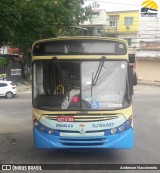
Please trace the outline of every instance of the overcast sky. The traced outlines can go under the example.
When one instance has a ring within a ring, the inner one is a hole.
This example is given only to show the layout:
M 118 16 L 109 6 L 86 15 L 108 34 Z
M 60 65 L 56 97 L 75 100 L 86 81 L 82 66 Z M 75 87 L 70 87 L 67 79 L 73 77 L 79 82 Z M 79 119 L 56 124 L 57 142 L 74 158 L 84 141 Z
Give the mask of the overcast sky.
M 85 3 L 88 4 L 93 4 L 95 1 L 97 5 L 98 4 L 101 6 L 98 8 L 102 9 L 105 9 L 107 11 L 115 11 L 130 10 L 140 10 L 141 8 L 141 3 L 145 0 L 85 0 Z M 160 13 L 160 0 L 154 0 L 152 1 L 156 2 L 159 8 L 158 10 Z

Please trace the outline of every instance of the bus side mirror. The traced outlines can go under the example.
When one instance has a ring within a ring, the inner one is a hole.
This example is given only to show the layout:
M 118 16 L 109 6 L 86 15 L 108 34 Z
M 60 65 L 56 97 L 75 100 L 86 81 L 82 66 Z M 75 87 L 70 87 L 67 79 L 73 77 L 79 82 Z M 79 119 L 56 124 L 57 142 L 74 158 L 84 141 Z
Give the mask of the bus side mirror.
M 131 67 L 129 67 L 129 86 L 130 94 L 133 95 L 134 94 L 133 89 L 133 71 Z
M 132 71 L 133 79 L 133 86 L 137 85 L 137 78 L 136 67 L 136 63 L 135 54 L 130 54 L 128 55 L 129 57 L 129 65 Z
M 129 63 L 135 63 L 135 54 L 128 54 L 129 58 Z

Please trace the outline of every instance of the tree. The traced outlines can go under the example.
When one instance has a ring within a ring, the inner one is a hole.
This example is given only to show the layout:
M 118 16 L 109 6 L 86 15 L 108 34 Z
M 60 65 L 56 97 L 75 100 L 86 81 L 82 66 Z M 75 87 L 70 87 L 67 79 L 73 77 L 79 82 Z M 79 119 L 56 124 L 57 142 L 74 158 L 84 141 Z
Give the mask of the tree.
M 23 52 L 26 61 L 28 62 L 31 46 L 34 41 L 40 39 L 60 36 L 73 34 L 74 32 L 73 26 L 78 26 L 80 22 L 86 20 L 91 13 L 91 7 L 89 6 L 82 9 L 83 0 L 1 0 L 0 3 L 0 44 L 11 44 L 16 46 L 20 48 L 21 52 Z
M 79 34 L 79 32 L 73 30 L 78 26 L 80 22 L 86 20 L 91 13 L 91 7 L 89 6 L 82 9 L 83 0 L 0 0 L 0 46 L 4 45 L 8 45 L 10 44 L 20 49 L 24 56 L 24 60 L 25 64 L 28 64 L 30 60 L 30 52 L 32 44 L 35 40 L 46 38 L 55 37 L 65 35 L 69 35 L 74 33 Z M 0 64 L 2 65 L 6 64 L 2 57 Z
M 83 0 L 6 0 L 0 0 L 0 21 L 1 19 L 0 28 L 0 42 L 9 42 L 13 43 L 17 45 L 27 45 L 33 43 L 35 40 L 44 38 L 55 37 L 59 35 L 63 35 L 68 34 L 71 30 L 72 26 L 76 26 L 79 25 L 79 22 L 86 20 L 88 15 L 90 14 L 91 9 L 90 7 L 82 8 Z
M 14 35 L 14 29 L 12 28 L 16 27 L 16 26 L 20 21 L 20 14 L 18 10 L 17 11 L 18 7 L 18 3 L 17 0 L 1 0 L 0 3 L 0 44 L 6 43 L 10 41 Z

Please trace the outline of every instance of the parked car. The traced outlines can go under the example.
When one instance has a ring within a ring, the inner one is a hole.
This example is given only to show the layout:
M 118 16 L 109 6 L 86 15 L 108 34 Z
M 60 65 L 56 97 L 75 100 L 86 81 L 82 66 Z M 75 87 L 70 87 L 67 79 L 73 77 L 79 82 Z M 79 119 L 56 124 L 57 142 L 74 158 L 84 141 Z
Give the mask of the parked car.
M 16 84 L 15 86 L 12 82 L 13 81 L 0 81 L 0 96 L 4 96 L 8 98 L 11 98 L 17 94 Z

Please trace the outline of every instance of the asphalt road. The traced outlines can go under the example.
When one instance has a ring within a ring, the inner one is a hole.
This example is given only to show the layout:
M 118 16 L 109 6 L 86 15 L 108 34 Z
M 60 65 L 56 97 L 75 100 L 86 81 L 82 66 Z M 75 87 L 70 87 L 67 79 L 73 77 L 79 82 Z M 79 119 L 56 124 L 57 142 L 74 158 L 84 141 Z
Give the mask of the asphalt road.
M 115 150 L 109 149 L 97 150 L 70 150 L 43 150 L 35 149 L 33 145 L 32 126 L 32 116 L 31 93 L 19 93 L 16 97 L 12 99 L 0 98 L 0 164 L 30 164 L 28 163 L 37 164 L 47 163 L 50 164 L 62 163 L 69 164 L 81 164 L 85 163 L 90 164 L 117 164 L 156 164 L 160 163 L 160 134 L 159 136 L 160 128 L 160 87 L 142 86 L 136 86 L 135 89 L 135 94 L 133 97 L 134 119 L 135 137 L 135 144 L 133 149 L 129 150 Z M 102 172 L 118 172 L 116 171 L 99 171 Z M 86 171 L 89 172 L 98 172 L 96 171 Z M 80 171 L 73 171 L 76 172 L 82 172 Z M 124 171 L 127 172 L 132 172 L 130 171 Z M 136 171 L 132 171 L 135 173 Z

